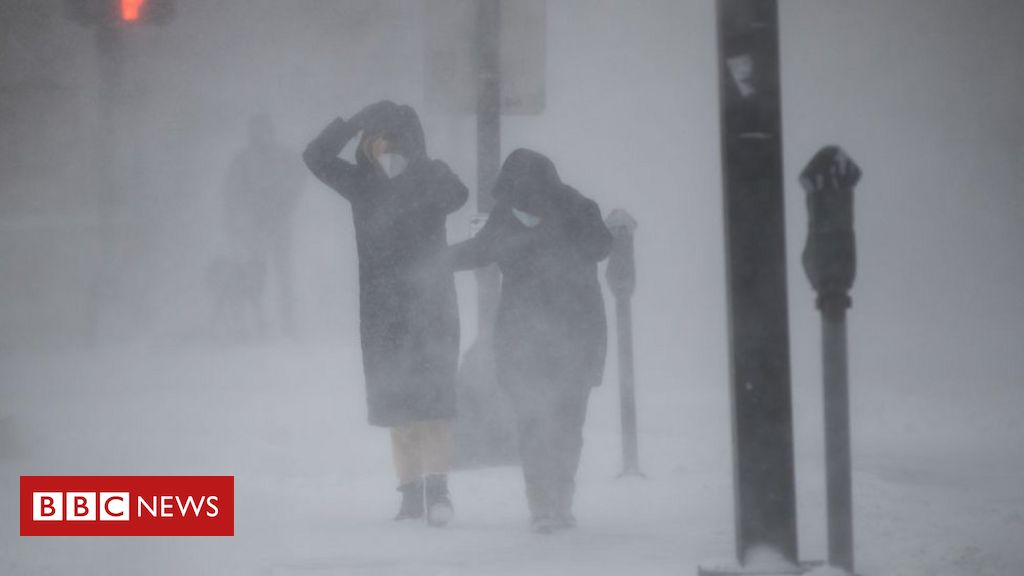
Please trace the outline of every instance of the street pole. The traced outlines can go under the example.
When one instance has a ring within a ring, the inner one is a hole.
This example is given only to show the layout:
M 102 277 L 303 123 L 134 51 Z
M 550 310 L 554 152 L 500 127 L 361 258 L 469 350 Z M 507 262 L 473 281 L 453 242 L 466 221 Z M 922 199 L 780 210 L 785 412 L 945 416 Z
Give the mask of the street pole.
M 631 304 L 636 282 L 634 240 L 636 221 L 625 210 L 613 210 L 606 219 L 606 225 L 612 234 L 613 242 L 606 270 L 606 280 L 615 298 L 618 360 L 620 389 L 620 406 L 623 468 L 619 476 L 644 476 L 639 467 L 638 452 L 637 415 L 635 395 L 633 340 Z
M 516 462 L 515 426 L 511 411 L 497 384 L 493 347 L 493 329 L 500 292 L 500 275 L 496 264 L 476 270 L 478 309 L 476 339 L 465 353 L 458 374 L 460 417 L 456 423 L 454 438 L 456 464 L 460 466 L 475 466 Z M 501 21 L 500 0 L 476 0 L 474 52 L 476 57 L 477 164 L 476 227 L 482 226 L 494 205 L 492 191 L 500 170 L 501 152 L 500 142 L 501 109 L 500 42 Z
M 478 0 L 476 19 L 477 93 L 477 190 L 476 201 L 478 214 L 488 214 L 494 206 L 492 191 L 500 169 L 501 155 L 501 92 L 500 55 L 501 11 L 500 0 Z M 491 265 L 476 271 L 478 303 L 478 339 L 489 343 L 493 327 L 499 295 L 499 273 L 496 266 Z
M 784 212 L 781 105 L 779 62 L 778 12 L 775 0 L 718 0 L 719 69 L 724 212 L 729 320 L 736 543 L 737 568 L 701 567 L 700 574 L 741 574 L 754 554 L 775 556 L 792 573 L 799 573 L 796 518 Z

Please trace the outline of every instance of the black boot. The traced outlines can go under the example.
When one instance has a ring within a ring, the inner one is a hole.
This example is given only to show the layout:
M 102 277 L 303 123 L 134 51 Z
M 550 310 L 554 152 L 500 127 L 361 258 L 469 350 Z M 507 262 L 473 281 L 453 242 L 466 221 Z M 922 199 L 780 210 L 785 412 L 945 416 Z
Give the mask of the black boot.
M 425 512 L 424 501 L 424 485 L 422 481 L 416 481 L 407 483 L 398 487 L 398 491 L 402 493 L 402 500 L 400 510 L 393 520 L 417 519 L 422 518 Z
M 426 511 L 428 524 L 437 527 L 444 527 L 451 521 L 454 512 L 447 486 L 447 475 L 435 474 L 426 476 L 425 490 L 426 498 Z

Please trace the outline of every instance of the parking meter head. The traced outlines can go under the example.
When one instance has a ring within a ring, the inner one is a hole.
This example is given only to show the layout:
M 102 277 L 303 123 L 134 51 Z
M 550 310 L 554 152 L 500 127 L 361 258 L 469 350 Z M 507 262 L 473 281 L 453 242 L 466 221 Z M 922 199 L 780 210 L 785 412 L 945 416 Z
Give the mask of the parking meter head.
M 853 207 L 853 189 L 860 180 L 861 170 L 853 160 L 838 146 L 829 146 L 822 149 L 815 155 L 801 174 L 800 181 L 806 192 L 809 222 L 807 239 L 802 259 L 804 270 L 813 287 L 819 294 L 819 305 L 823 302 L 848 302 L 847 294 L 853 284 L 856 273 L 856 258 Z
M 614 209 L 606 218 L 604 223 L 613 236 L 632 235 L 636 229 L 638 224 L 634 218 L 629 213 L 622 209 Z
M 808 193 L 819 190 L 844 188 L 851 189 L 857 185 L 861 177 L 861 169 L 843 149 L 837 146 L 832 145 L 824 147 L 817 152 L 801 173 L 800 182 Z
M 613 238 L 612 248 L 608 258 L 608 263 L 606 269 L 606 280 L 610 289 L 617 299 L 629 299 L 635 291 L 636 277 L 633 240 L 634 232 L 637 227 L 637 222 L 629 213 L 621 209 L 616 209 L 611 212 L 605 220 L 605 224 L 611 233 Z

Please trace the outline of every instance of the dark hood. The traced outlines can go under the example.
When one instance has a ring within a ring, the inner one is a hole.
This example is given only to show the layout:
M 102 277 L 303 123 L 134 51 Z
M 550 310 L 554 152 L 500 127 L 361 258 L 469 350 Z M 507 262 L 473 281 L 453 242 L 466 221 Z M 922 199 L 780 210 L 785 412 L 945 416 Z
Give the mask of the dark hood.
M 418 116 L 414 109 L 406 105 L 401 105 L 391 109 L 385 114 L 373 119 L 372 123 L 364 128 L 362 134 L 356 154 L 357 162 L 361 165 L 368 165 L 372 162 L 363 152 L 364 146 L 368 140 L 379 135 L 383 136 L 392 143 L 393 151 L 403 155 L 411 162 L 426 156 L 425 139 L 423 128 Z
M 499 201 L 507 201 L 516 206 L 530 204 L 534 196 L 541 195 L 551 197 L 559 194 L 564 186 L 552 161 L 544 155 L 530 149 L 518 148 L 508 156 L 503 165 L 493 192 L 495 199 Z

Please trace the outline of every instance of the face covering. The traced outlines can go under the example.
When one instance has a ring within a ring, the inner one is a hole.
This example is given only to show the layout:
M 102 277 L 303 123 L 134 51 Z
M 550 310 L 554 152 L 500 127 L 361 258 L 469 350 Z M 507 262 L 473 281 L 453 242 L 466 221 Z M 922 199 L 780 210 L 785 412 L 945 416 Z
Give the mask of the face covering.
M 513 208 L 512 210 L 514 215 L 525 227 L 532 228 L 538 225 L 541 221 L 540 217 Z
M 403 173 L 407 167 L 408 163 L 407 159 L 403 156 L 399 154 L 385 152 L 377 156 L 377 161 L 387 177 L 392 179 Z

